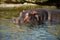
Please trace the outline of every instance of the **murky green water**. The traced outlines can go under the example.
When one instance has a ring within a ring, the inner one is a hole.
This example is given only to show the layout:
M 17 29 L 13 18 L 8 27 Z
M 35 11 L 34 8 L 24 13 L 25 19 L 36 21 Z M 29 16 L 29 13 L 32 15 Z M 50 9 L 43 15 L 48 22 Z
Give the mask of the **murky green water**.
M 59 38 L 59 30 L 57 29 L 60 29 L 60 26 L 58 25 L 54 25 L 50 26 L 52 25 L 49 26 L 48 24 L 43 26 L 43 27 L 38 28 L 38 30 L 36 27 L 36 30 L 34 29 L 35 30 L 31 29 L 30 30 L 26 32 L 24 31 L 25 32 L 21 31 L 18 31 L 19 28 L 16 27 L 19 25 L 14 25 L 11 20 L 0 20 L 0 40 L 59 40 L 56 38 Z M 28 27 L 20 27 L 22 31 L 23 30 L 28 30 Z

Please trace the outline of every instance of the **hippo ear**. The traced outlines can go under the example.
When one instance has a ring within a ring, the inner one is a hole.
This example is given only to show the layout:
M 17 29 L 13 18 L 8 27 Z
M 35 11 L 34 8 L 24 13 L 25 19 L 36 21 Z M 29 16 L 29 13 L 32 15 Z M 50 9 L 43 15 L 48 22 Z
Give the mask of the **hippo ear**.
M 22 12 L 20 12 L 19 16 L 21 17 L 22 16 Z
M 25 12 L 25 10 L 22 11 Z

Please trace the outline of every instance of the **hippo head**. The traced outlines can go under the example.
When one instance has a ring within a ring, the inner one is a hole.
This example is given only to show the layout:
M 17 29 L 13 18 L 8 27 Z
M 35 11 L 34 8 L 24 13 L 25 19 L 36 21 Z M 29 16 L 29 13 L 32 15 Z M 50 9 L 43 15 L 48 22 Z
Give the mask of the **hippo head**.
M 33 24 L 37 24 L 39 20 L 39 16 L 38 12 L 30 10 L 27 10 L 21 13 L 20 14 L 20 24 L 26 24 L 28 23 Z
M 39 9 L 35 10 L 36 9 L 32 10 L 27 10 L 20 12 L 20 14 L 17 21 L 19 25 L 26 25 L 27 24 L 38 25 L 42 24 L 45 20 L 48 20 L 48 12 L 44 10 Z

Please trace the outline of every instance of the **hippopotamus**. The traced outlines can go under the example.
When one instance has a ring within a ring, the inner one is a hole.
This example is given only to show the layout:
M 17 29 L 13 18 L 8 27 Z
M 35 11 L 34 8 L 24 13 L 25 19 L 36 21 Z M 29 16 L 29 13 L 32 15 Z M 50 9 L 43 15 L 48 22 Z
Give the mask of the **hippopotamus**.
M 21 12 L 20 13 L 19 18 L 18 16 L 18 20 L 15 21 L 19 23 L 16 24 L 22 25 L 26 25 L 28 23 L 35 25 L 39 25 L 44 24 L 44 22 L 48 20 L 48 12 L 46 10 L 42 9 L 35 9 L 31 10 L 25 10 Z

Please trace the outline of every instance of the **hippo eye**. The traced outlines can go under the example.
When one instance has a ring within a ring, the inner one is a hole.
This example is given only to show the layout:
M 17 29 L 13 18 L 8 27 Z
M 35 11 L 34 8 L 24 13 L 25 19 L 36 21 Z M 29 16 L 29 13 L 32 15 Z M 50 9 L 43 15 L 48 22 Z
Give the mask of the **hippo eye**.
M 27 15 L 29 16 L 33 15 L 31 14 Z

